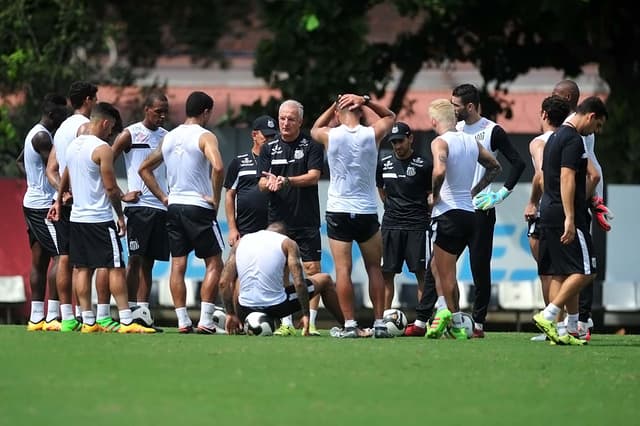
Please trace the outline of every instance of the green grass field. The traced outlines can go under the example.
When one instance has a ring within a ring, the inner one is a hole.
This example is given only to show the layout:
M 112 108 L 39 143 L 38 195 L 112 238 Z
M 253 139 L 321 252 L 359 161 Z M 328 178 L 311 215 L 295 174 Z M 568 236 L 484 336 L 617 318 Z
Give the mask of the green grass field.
M 589 347 L 558 347 L 529 341 L 529 333 L 489 333 L 484 340 L 455 341 L 418 338 L 339 340 L 324 336 L 319 338 L 179 335 L 171 328 L 158 335 L 136 335 L 29 333 L 21 326 L 0 326 L 0 425 L 236 425 L 428 425 L 436 423 L 484 425 L 634 424 L 640 413 L 640 336 L 595 335 Z

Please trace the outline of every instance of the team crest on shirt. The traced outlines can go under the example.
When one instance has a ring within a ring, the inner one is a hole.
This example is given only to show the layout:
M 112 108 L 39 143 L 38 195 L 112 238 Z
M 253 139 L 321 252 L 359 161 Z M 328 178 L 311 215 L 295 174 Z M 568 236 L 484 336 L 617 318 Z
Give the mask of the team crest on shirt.
M 475 135 L 475 139 L 478 143 L 479 141 L 481 144 L 484 139 L 484 131 L 480 132 Z
M 139 249 L 140 248 L 139 245 L 138 241 L 134 239 L 135 240 L 129 240 L 129 250 L 131 251 L 135 251 Z
M 416 171 L 414 167 L 410 166 L 406 168 L 406 175 L 411 177 L 416 175 Z
M 294 152 L 294 159 L 298 160 L 303 158 L 304 156 L 304 151 L 300 149 L 296 149 Z

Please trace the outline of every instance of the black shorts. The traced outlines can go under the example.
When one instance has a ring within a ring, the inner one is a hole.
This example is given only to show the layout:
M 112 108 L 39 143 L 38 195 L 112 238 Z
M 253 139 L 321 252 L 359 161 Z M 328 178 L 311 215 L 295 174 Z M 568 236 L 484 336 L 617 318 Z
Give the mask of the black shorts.
M 538 273 L 541 275 L 557 275 L 566 276 L 574 274 L 590 275 L 596 273 L 596 260 L 592 244 L 590 233 L 577 227 L 576 236 L 570 244 L 566 245 L 561 243 L 560 238 L 564 231 L 564 228 L 550 227 L 542 227 L 541 232 L 539 250 Z
M 468 211 L 457 209 L 447 211 L 447 212 L 432 219 L 431 230 L 431 242 L 449 253 L 459 256 L 469 244 L 473 236 L 475 220 L 475 213 Z
M 297 294 L 293 285 L 291 285 L 284 288 L 287 298 L 282 302 L 276 305 L 259 307 L 247 307 L 240 305 L 238 307 L 238 317 L 243 323 L 245 319 L 251 312 L 262 312 L 275 319 L 281 318 L 295 313 L 301 310 L 301 306 L 298 300 Z M 313 297 L 315 294 L 315 290 L 314 283 L 309 279 L 305 279 L 309 298 Z
M 61 255 L 69 255 L 70 251 L 70 222 L 71 206 L 62 206 L 60 210 L 60 216 L 58 221 L 54 222 L 54 224 L 56 231 L 58 243 L 58 253 Z
M 528 220 L 528 227 L 527 236 L 530 238 L 539 239 L 540 237 L 540 219 L 541 218 L 537 217 L 536 218 Z
M 75 267 L 98 268 L 107 268 L 124 267 L 122 252 L 122 247 L 118 233 L 117 227 L 114 221 L 107 222 L 91 223 L 70 222 L 70 250 L 69 257 L 71 265 Z
M 400 273 L 405 261 L 410 272 L 414 272 L 425 269 L 427 237 L 427 230 L 411 230 L 387 229 L 382 227 L 383 255 L 382 272 Z
M 29 238 L 29 244 L 31 248 L 37 241 L 44 251 L 51 257 L 57 256 L 59 252 L 58 247 L 58 241 L 57 232 L 54 223 L 46 218 L 49 209 L 32 209 L 34 208 L 23 207 L 23 211 L 27 227 L 27 231 Z
M 149 207 L 128 207 L 123 210 L 127 218 L 127 237 L 129 254 L 133 256 L 141 256 L 156 260 L 166 261 L 169 260 L 169 243 L 167 229 L 167 212 L 161 209 Z
M 380 227 L 377 214 L 364 214 L 346 213 L 326 212 L 325 217 L 327 224 L 327 234 L 330 239 L 347 242 L 355 241 L 361 243 L 368 241 L 377 232 Z
M 215 217 L 217 211 L 202 207 L 190 205 L 173 204 L 168 206 L 167 219 L 167 230 L 171 255 L 175 257 L 187 256 L 192 249 L 197 257 L 202 259 L 211 257 L 220 254 L 224 245 L 219 227 Z
M 298 244 L 302 261 L 305 262 L 321 261 L 321 239 L 320 230 L 317 228 L 303 228 L 301 229 L 287 229 L 287 236 L 292 239 Z

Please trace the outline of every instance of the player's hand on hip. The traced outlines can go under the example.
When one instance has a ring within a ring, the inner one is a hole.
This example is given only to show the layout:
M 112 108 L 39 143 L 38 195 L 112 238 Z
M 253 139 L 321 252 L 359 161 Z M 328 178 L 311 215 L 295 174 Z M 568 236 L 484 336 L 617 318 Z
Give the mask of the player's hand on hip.
M 569 244 L 575 239 L 576 231 L 575 225 L 572 220 L 565 219 L 564 226 L 564 231 L 561 237 L 560 238 L 561 243 L 566 245 Z
M 139 201 L 140 197 L 142 194 L 142 192 L 138 190 L 134 191 L 130 191 L 125 194 L 120 199 L 124 202 L 132 203 L 136 203 Z

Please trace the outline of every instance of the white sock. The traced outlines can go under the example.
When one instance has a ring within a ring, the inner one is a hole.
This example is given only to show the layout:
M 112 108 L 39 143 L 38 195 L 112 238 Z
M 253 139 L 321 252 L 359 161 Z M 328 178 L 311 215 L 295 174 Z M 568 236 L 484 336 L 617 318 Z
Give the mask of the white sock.
M 542 312 L 544 319 L 551 321 L 555 321 L 561 309 L 557 306 L 552 303 L 549 303 L 546 308 Z
M 61 307 L 60 308 L 62 320 L 69 320 L 74 319 L 73 305 L 69 304 L 63 304 L 59 306 Z
M 90 326 L 95 324 L 96 320 L 96 317 L 93 311 L 89 310 L 91 311 L 82 311 L 81 313 L 82 319 L 84 324 L 86 324 Z
M 426 328 L 426 322 L 417 319 L 414 321 L 414 325 L 421 328 Z
M 177 316 L 178 322 L 178 327 L 181 328 L 186 327 L 192 325 L 192 321 L 188 315 L 186 306 L 181 308 L 176 308 L 175 311 Z
M 81 317 L 82 315 L 82 310 L 81 306 L 77 305 L 75 307 L 75 316 L 77 317 Z
M 97 304 L 96 319 L 97 320 L 101 320 L 110 317 L 110 304 Z
M 32 301 L 31 304 L 30 322 L 35 323 L 42 321 L 45 317 L 44 305 L 44 301 Z
M 563 336 L 567 334 L 567 328 L 564 322 L 558 322 L 557 325 L 558 336 Z
M 475 323 L 475 324 L 474 328 L 478 330 L 483 330 L 483 324 L 481 323 Z
M 138 306 L 137 302 L 133 301 L 128 301 L 128 304 L 129 308 L 134 308 L 132 307 Z
M 357 327 L 358 325 L 357 321 L 353 320 L 345 320 L 344 327 L 346 328 L 353 327 Z
M 318 311 L 314 309 L 310 309 L 310 313 L 309 322 L 310 326 L 315 326 L 317 317 Z
M 462 328 L 463 324 L 462 319 L 462 313 L 458 311 L 452 314 L 452 323 L 454 327 L 458 328 Z
M 212 303 L 205 302 L 201 302 L 201 311 L 200 316 L 199 325 L 206 326 L 213 326 L 213 314 L 216 306 Z
M 579 314 L 575 313 L 577 314 L 568 314 L 567 317 L 567 331 L 570 333 L 574 333 L 574 334 L 578 332 L 578 322 Z
M 54 320 L 58 318 L 58 315 L 60 304 L 59 300 L 55 300 L 49 299 L 47 303 L 47 310 L 46 321 L 49 322 Z
M 287 326 L 293 327 L 292 316 L 290 315 L 282 318 L 281 319 L 282 325 L 286 325 Z
M 446 301 L 444 296 L 438 296 L 435 306 L 436 310 L 436 312 L 443 309 L 447 308 L 447 306 Z
M 127 325 L 131 324 L 133 320 L 132 313 L 130 309 L 119 310 L 119 322 L 122 324 Z
M 143 308 L 145 308 L 149 309 L 149 302 L 137 302 L 137 305 Z

